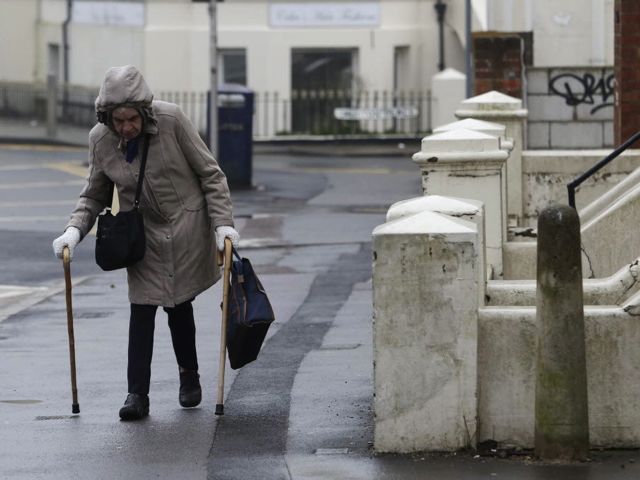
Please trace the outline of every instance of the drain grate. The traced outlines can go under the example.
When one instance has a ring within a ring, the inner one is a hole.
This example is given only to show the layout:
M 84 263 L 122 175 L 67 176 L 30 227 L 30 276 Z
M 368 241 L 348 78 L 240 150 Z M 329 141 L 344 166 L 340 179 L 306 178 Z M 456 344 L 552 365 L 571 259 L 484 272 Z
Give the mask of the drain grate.
M 53 415 L 51 416 L 39 416 L 35 417 L 36 422 L 37 421 L 56 420 L 60 420 L 76 418 L 80 418 L 79 416 L 75 415 Z
M 15 404 L 21 404 L 19 405 L 26 404 L 35 404 L 42 403 L 42 400 L 30 399 L 16 399 L 14 400 L 0 400 L 0 403 Z
M 361 344 L 359 343 L 355 343 L 351 344 L 331 344 L 325 345 L 320 347 L 319 350 L 350 350 L 355 349 L 361 346 Z

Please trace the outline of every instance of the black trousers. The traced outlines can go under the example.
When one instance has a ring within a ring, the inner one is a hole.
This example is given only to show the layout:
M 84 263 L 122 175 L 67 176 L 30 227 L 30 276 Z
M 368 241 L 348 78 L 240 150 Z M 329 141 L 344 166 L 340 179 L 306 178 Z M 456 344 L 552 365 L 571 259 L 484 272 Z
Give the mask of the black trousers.
M 149 394 L 155 323 L 155 317 L 157 306 L 149 305 L 131 304 L 131 312 L 129 328 L 128 363 L 127 376 L 128 377 L 128 393 Z M 171 308 L 164 307 L 163 309 L 168 315 L 168 322 L 171 333 L 173 347 L 178 365 L 186 370 L 198 370 L 195 336 L 196 332 L 191 302 L 193 299 Z

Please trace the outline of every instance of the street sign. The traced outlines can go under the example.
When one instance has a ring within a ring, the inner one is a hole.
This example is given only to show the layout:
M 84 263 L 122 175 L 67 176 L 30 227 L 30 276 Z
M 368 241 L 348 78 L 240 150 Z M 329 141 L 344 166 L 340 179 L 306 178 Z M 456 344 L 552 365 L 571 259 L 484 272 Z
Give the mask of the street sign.
M 418 108 L 414 107 L 392 107 L 388 108 L 334 108 L 334 117 L 339 120 L 352 120 L 356 121 L 365 120 L 402 119 L 416 118 L 419 114 Z

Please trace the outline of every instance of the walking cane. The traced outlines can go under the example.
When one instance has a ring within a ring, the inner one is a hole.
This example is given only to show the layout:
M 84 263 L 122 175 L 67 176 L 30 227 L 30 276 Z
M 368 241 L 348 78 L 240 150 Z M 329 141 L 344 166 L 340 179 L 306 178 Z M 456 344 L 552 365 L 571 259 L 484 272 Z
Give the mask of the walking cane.
M 218 254 L 218 266 L 222 261 L 224 266 L 223 271 L 223 292 L 222 313 L 221 326 L 220 349 L 218 378 L 217 395 L 217 402 L 215 412 L 216 415 L 224 415 L 224 380 L 226 360 L 226 338 L 228 307 L 228 301 L 230 282 L 230 274 L 232 258 L 232 243 L 230 239 L 225 238 L 224 243 L 224 257 Z
M 65 282 L 66 292 L 66 298 L 67 320 L 69 346 L 71 378 L 72 400 L 72 413 L 76 414 L 80 413 L 80 409 L 77 396 L 76 373 L 75 350 L 75 346 L 73 322 L 72 299 L 72 288 L 70 270 L 70 255 L 69 248 L 65 246 L 63 249 L 63 262 Z

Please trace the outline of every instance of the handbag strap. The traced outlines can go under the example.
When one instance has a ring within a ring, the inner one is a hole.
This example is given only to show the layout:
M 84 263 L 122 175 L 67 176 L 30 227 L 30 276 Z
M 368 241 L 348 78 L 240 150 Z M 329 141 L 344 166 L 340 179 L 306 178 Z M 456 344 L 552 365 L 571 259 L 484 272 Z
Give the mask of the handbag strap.
M 139 201 L 141 193 L 144 176 L 147 157 L 150 138 L 150 134 L 146 133 L 143 146 L 143 152 L 140 166 L 139 175 L 136 191 L 134 203 L 134 209 L 139 209 Z
M 144 139 L 143 146 L 143 150 L 139 174 L 134 203 L 134 209 L 139 209 L 139 201 L 142 189 L 143 182 L 146 163 L 150 138 L 150 134 L 146 134 Z M 106 208 L 110 210 L 112 206 L 113 196 L 115 186 L 114 182 L 111 182 L 108 204 Z

